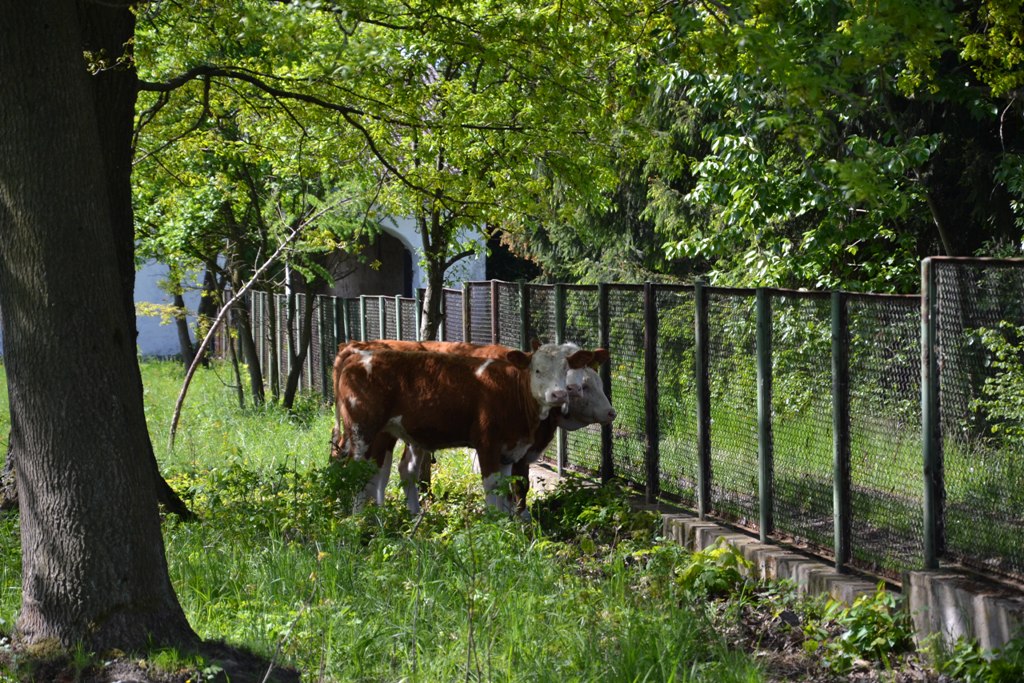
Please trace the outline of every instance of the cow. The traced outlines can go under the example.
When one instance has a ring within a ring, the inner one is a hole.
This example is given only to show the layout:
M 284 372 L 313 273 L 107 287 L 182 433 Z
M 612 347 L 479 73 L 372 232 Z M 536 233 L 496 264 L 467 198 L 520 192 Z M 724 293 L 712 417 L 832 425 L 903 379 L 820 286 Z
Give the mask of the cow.
M 533 443 L 523 458 L 513 463 L 511 473 L 517 479 L 512 488 L 514 507 L 521 517 L 529 520 L 529 514 L 524 504 L 529 487 L 529 465 L 537 460 L 548 447 L 558 427 L 571 431 L 593 424 L 610 424 L 617 415 L 603 390 L 602 383 L 596 369 L 609 359 L 607 350 L 599 348 L 593 351 L 593 359 L 590 365 L 569 370 L 567 376 L 568 400 L 563 411 L 553 411 L 540 423 Z M 346 355 L 361 350 L 381 349 L 404 350 L 426 350 L 460 354 L 488 358 L 500 358 L 512 349 L 501 345 L 480 345 L 458 342 L 377 340 L 366 342 L 353 342 L 340 348 L 339 357 L 343 363 Z M 415 457 L 408 443 L 397 466 L 410 514 L 419 514 L 419 492 L 429 487 L 432 452 L 419 452 Z M 381 470 L 380 487 L 386 486 L 391 461 L 390 457 L 397 438 L 386 433 L 377 436 L 379 442 L 374 449 L 379 459 L 377 463 Z M 575 344 L 565 344 L 560 347 L 567 356 L 579 350 Z M 540 345 L 534 341 L 534 349 Z
M 597 368 L 610 359 L 606 349 L 600 348 L 594 351 L 594 360 L 590 366 L 569 371 L 567 382 L 580 387 L 577 393 L 570 395 L 567 403 L 568 411 L 552 412 L 541 424 L 536 433 L 533 444 L 525 456 L 513 464 L 511 472 L 514 479 L 511 491 L 514 509 L 525 521 L 531 518 L 526 506 L 526 497 L 530 487 L 529 466 L 540 458 L 553 440 L 557 427 L 569 431 L 575 431 L 593 424 L 610 425 L 617 415 L 604 391 L 603 384 Z M 429 460 L 424 466 L 429 466 Z
M 506 512 L 512 512 L 511 501 L 495 489 L 500 476 L 510 474 L 512 464 L 523 457 L 531 445 L 541 420 L 567 400 L 566 380 L 569 370 L 587 366 L 594 354 L 580 349 L 570 354 L 555 345 L 543 345 L 531 354 L 509 349 L 503 358 L 480 358 L 448 353 L 350 348 L 343 349 L 335 359 L 334 376 L 337 433 L 344 433 L 343 454 L 358 460 L 373 458 L 380 466 L 367 488 L 381 504 L 392 455 L 380 451 L 388 439 L 378 437 L 382 433 L 414 445 L 406 473 L 413 476 L 420 470 L 417 453 L 455 447 L 473 447 L 478 453 L 486 503 Z

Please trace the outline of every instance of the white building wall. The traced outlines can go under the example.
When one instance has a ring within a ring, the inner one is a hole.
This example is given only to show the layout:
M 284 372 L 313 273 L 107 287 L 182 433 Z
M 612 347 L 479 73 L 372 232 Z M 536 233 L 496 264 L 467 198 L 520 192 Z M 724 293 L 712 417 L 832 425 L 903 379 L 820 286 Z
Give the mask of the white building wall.
M 421 248 L 422 240 L 415 226 L 415 220 L 410 218 L 389 218 L 381 221 L 381 226 L 384 231 L 400 240 L 408 251 L 413 255 L 413 290 L 425 288 L 427 280 L 425 270 L 420 262 L 422 252 Z M 465 231 L 460 234 L 460 240 L 470 240 L 478 246 L 477 254 L 463 259 L 454 265 L 446 275 L 446 285 L 460 287 L 463 282 L 472 281 L 480 281 L 486 279 L 486 244 L 484 239 L 479 233 L 473 234 Z
M 140 355 L 148 357 L 166 357 L 180 354 L 176 328 L 172 322 L 163 324 L 160 317 L 137 315 L 138 336 L 137 344 Z M 168 275 L 168 266 L 152 260 L 145 263 L 136 273 L 135 303 L 145 302 L 170 306 L 174 300 L 159 285 Z M 414 291 L 426 286 L 426 274 L 420 262 L 420 248 L 421 240 L 412 219 L 389 219 L 382 222 L 384 231 L 399 239 L 412 256 L 412 284 Z M 465 258 L 450 269 L 446 277 L 446 286 L 461 287 L 465 281 L 478 281 L 486 279 L 486 260 L 483 238 L 478 234 L 472 238 L 480 248 L 477 255 Z M 185 291 L 185 302 L 188 310 L 194 313 L 199 303 L 200 294 L 198 285 Z M 194 316 L 188 316 L 189 326 L 195 344 L 193 329 L 195 321 Z M 193 282 L 199 282 L 201 274 L 196 273 Z M 2 336 L 0 333 L 0 355 L 3 351 Z
M 172 321 L 163 325 L 160 316 L 149 316 L 137 315 L 138 338 L 137 343 L 139 353 L 143 356 L 154 356 L 163 357 L 179 355 L 181 350 L 178 340 L 176 327 Z M 160 283 L 168 276 L 168 266 L 151 260 L 146 262 L 136 273 L 135 292 L 134 298 L 136 303 L 145 302 L 164 305 L 173 305 L 173 297 L 160 288 Z M 184 296 L 186 308 L 193 313 L 197 310 L 200 298 L 200 291 L 197 285 L 186 289 Z M 191 314 L 188 318 L 191 338 L 195 344 L 194 331 L 195 317 Z M 191 281 L 199 282 L 201 276 L 197 273 Z

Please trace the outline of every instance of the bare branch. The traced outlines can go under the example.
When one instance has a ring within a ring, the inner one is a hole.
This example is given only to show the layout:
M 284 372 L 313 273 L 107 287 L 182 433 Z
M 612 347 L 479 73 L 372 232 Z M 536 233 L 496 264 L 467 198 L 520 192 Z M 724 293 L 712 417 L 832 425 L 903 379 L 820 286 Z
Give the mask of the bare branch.
M 250 278 L 223 306 L 211 325 L 198 349 L 184 379 L 182 388 L 178 396 L 176 403 L 169 434 L 169 449 L 173 450 L 174 442 L 184 400 L 191 381 L 200 363 L 205 351 L 214 337 L 216 331 L 236 301 L 242 296 L 256 283 L 259 278 L 303 232 L 308 227 L 327 212 L 334 209 L 336 204 L 323 206 L 319 211 L 309 215 L 307 219 L 295 227 L 289 235 L 270 256 L 253 274 Z

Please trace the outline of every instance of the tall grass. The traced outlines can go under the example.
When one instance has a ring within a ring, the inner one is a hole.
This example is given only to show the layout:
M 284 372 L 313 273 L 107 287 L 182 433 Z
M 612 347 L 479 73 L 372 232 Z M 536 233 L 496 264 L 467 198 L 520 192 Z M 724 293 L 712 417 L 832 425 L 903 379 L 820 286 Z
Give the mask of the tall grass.
M 223 368 L 200 372 L 190 392 L 174 451 L 165 444 L 170 415 L 183 373 L 174 362 L 144 363 L 147 419 L 164 476 L 200 517 L 196 523 L 165 519 L 164 534 L 172 581 L 191 624 L 202 637 L 244 646 L 301 670 L 305 681 L 758 681 L 762 675 L 746 654 L 731 650 L 711 625 L 705 604 L 687 597 L 674 580 L 671 561 L 655 545 L 656 518 L 630 518 L 623 500 L 598 500 L 598 493 L 574 491 L 578 514 L 558 493 L 540 522 L 529 525 L 484 510 L 479 477 L 471 472 L 468 457 L 455 451 L 442 454 L 433 481 L 434 498 L 421 521 L 409 520 L 397 486 L 391 487 L 386 505 L 353 515 L 348 495 L 361 482 L 357 470 L 339 472 L 326 466 L 332 419 L 329 409 L 310 398 L 293 414 L 274 407 L 240 410 Z M 16 515 L 0 518 L 0 628 L 9 630 L 18 609 L 20 586 Z M 601 538 L 602 530 L 613 530 L 613 538 Z

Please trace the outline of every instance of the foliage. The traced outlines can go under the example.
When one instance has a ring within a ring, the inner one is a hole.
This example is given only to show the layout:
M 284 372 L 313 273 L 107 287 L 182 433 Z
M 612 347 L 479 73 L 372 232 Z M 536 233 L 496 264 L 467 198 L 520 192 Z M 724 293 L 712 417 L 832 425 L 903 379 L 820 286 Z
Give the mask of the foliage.
M 939 651 L 935 653 L 939 671 L 953 679 L 965 683 L 1010 683 L 1024 679 L 1024 637 L 1018 635 L 1002 647 L 987 653 L 977 643 L 960 638 L 949 651 Z
M 992 374 L 987 377 L 981 389 L 981 396 L 972 402 L 972 409 L 983 412 L 993 434 L 1002 437 L 1004 442 L 1018 450 L 1024 450 L 1024 329 L 1003 320 L 997 329 L 978 329 L 980 341 L 991 354 L 990 363 Z
M 645 177 L 650 179 L 645 209 L 670 258 L 690 263 L 717 284 L 794 286 L 879 291 L 910 291 L 916 284 L 916 261 L 925 253 L 971 254 L 996 235 L 1020 243 L 1020 232 L 1005 217 L 1020 216 L 1020 186 L 1011 179 L 1020 175 L 1020 127 L 1002 123 L 1018 115 L 1020 103 L 1012 94 L 1012 79 L 1019 78 L 1019 50 L 1008 48 L 1019 34 L 1019 9 L 1012 3 L 856 3 L 839 0 L 813 0 L 794 3 L 762 2 L 692 3 L 672 8 L 673 27 L 661 34 L 661 61 L 644 119 L 650 130 Z
M 542 529 L 551 537 L 563 541 L 575 539 L 586 553 L 593 553 L 598 546 L 614 546 L 624 539 L 650 540 L 659 523 L 658 516 L 652 513 L 634 510 L 629 502 L 627 489 L 621 481 L 615 480 L 598 487 L 584 478 L 568 477 L 558 482 L 557 488 L 535 506 L 533 513 Z
M 699 598 L 716 598 L 742 593 L 750 582 L 749 573 L 752 565 L 736 547 L 722 536 L 715 545 L 694 553 L 685 566 L 678 571 L 677 581 L 686 591 Z
M 808 623 L 805 627 L 806 636 L 805 649 L 811 652 L 820 652 L 827 666 L 836 673 L 847 673 L 857 660 L 868 659 L 881 662 L 888 668 L 892 667 L 893 657 L 910 650 L 913 646 L 913 626 L 909 615 L 897 602 L 897 597 L 892 593 L 886 591 L 883 583 L 879 583 L 874 595 L 860 595 L 851 606 L 831 600 L 826 604 L 821 620 Z M 839 629 L 838 638 L 831 635 L 832 629 Z

